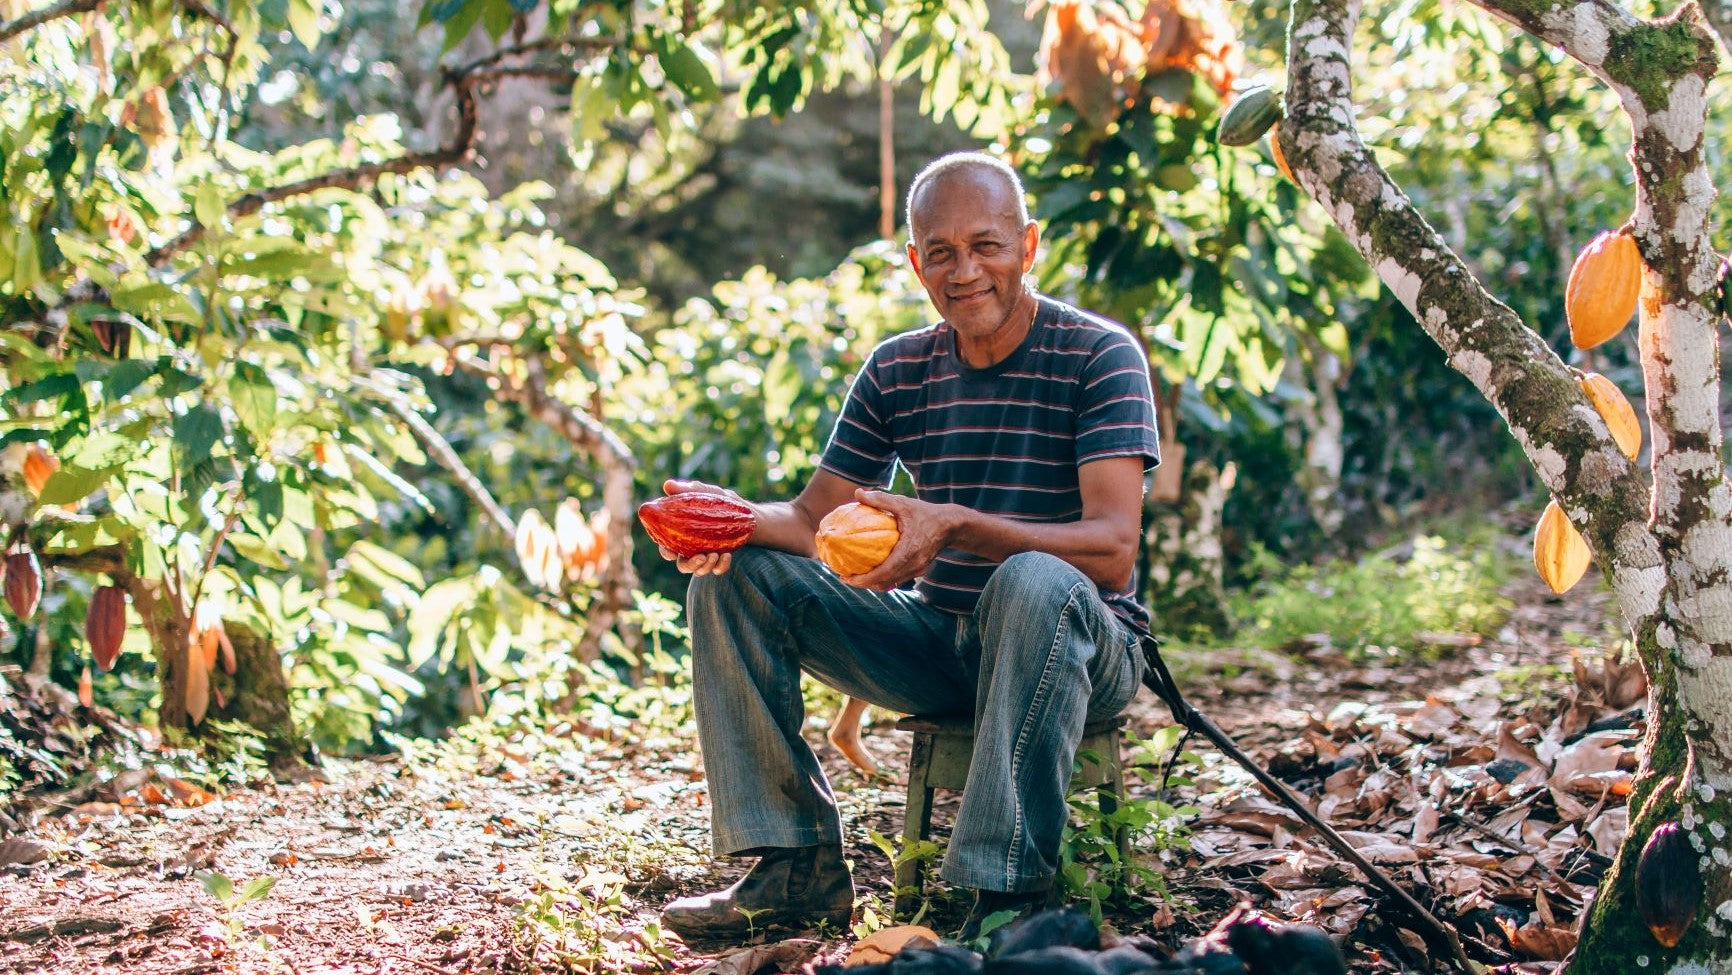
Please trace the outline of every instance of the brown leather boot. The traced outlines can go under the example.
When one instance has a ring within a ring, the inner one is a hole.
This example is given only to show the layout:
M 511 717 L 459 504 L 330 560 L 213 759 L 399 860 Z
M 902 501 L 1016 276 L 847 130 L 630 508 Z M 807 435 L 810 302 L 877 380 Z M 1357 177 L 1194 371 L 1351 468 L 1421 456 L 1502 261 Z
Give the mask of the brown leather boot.
M 794 848 L 773 848 L 766 852 L 742 879 L 726 890 L 678 899 L 665 906 L 661 918 L 664 926 L 689 940 L 748 937 L 772 925 L 801 927 L 827 921 L 837 928 L 847 927 L 852 915 L 853 887 L 839 844 Z

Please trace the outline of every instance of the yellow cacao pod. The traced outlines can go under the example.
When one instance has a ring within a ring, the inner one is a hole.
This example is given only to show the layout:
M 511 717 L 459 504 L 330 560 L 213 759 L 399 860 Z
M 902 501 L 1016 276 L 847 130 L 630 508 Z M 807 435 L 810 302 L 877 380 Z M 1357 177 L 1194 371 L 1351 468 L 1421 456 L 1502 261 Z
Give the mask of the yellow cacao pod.
M 1579 350 L 1592 348 L 1619 334 L 1635 311 L 1642 283 L 1642 258 L 1632 236 L 1625 231 L 1606 231 L 1601 233 L 1580 253 L 1571 270 L 1566 292 L 1566 313 L 1573 343 Z
M 844 969 L 867 965 L 886 965 L 898 953 L 908 947 L 929 947 L 937 945 L 942 939 L 936 932 L 926 926 L 907 925 L 881 929 L 859 942 L 850 952 L 843 964 Z
M 1591 554 L 1583 538 L 1554 499 L 1548 504 L 1537 527 L 1534 546 L 1534 558 L 1538 574 L 1555 593 L 1562 594 L 1574 586 L 1582 577 L 1591 561 Z
M 1270 130 L 1269 139 L 1273 160 L 1279 171 L 1293 184 L 1298 185 L 1298 181 L 1294 175 L 1285 157 L 1279 138 L 1279 128 L 1278 124 Z
M 886 511 L 851 501 L 833 510 L 821 521 L 815 538 L 818 558 L 841 576 L 861 575 L 881 565 L 900 538 L 895 517 Z
M 1626 397 L 1611 380 L 1600 374 L 1591 372 L 1584 375 L 1580 381 L 1581 386 L 1591 402 L 1607 424 L 1614 440 L 1627 458 L 1634 460 L 1639 453 L 1642 441 L 1641 427 L 1634 409 Z

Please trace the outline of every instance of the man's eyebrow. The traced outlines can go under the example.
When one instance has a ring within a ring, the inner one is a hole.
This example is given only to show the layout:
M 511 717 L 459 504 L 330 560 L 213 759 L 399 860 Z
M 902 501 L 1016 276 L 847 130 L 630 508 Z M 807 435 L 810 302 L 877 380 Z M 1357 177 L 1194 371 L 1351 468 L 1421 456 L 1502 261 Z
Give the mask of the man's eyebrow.
M 994 240 L 1009 236 L 996 228 L 988 228 L 973 232 L 964 238 L 969 241 Z M 941 236 L 929 233 L 921 238 L 922 243 L 929 245 L 935 243 L 942 243 L 947 241 Z

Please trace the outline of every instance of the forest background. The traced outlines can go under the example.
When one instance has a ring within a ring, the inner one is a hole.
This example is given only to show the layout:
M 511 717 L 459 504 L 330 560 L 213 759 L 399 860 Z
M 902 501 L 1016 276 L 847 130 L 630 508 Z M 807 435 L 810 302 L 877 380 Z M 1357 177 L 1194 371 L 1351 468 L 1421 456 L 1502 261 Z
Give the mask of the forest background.
M 1284 77 L 1289 9 L 1275 3 L 1110 5 L 857 1 L 840 4 L 472 1 L 59 2 L 38 22 L 22 0 L 5 0 L 0 181 L 14 225 L 0 234 L 0 475 L 11 557 L 39 566 L 41 598 L 6 621 L 4 654 L 21 669 L 233 760 L 237 776 L 330 754 L 385 752 L 480 716 L 499 727 L 578 712 L 597 725 L 645 720 L 683 707 L 682 581 L 637 531 L 631 510 L 671 475 L 714 481 L 754 498 L 788 497 L 807 479 L 861 356 L 885 335 L 928 322 L 929 307 L 900 255 L 900 194 L 918 166 L 949 149 L 994 147 L 1024 173 L 1045 238 L 1036 274 L 1043 289 L 1129 324 L 1149 349 L 1170 461 L 1151 482 L 1141 580 L 1177 658 L 1213 645 L 1287 647 L 1319 633 L 1356 653 L 1436 635 L 1493 633 L 1503 620 L 1498 513 L 1531 524 L 1545 498 L 1499 415 L 1443 355 L 1332 222 L 1278 167 L 1271 144 L 1220 146 L 1214 126 L 1236 91 Z M 1562 52 L 1461 3 L 1369 3 L 1356 43 L 1358 124 L 1379 160 L 1475 274 L 1568 361 L 1641 396 L 1634 332 L 1586 353 L 1570 345 L 1563 288 L 1578 249 L 1631 214 L 1634 182 L 1614 95 Z M 0 781 L 21 792 L 63 782 L 66 771 L 16 748 L 0 752 Z M 126 593 L 124 637 L 111 660 L 87 622 L 104 586 Z M 1165 16 L 1167 45 L 1122 62 L 1100 38 L 1140 38 Z M 1724 129 L 1708 128 L 1703 153 L 1725 175 Z M 1732 205 L 1719 197 L 1709 224 L 1723 253 Z

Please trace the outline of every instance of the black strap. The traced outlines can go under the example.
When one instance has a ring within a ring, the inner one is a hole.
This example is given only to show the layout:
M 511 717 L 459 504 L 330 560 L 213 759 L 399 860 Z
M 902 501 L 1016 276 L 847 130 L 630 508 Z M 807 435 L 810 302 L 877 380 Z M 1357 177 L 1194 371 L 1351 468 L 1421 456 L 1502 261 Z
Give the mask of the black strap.
M 1143 684 L 1167 705 L 1176 723 L 1190 730 L 1195 730 L 1197 713 L 1184 699 L 1160 652 L 1158 639 L 1151 634 L 1143 633 L 1140 639 L 1145 661 Z

